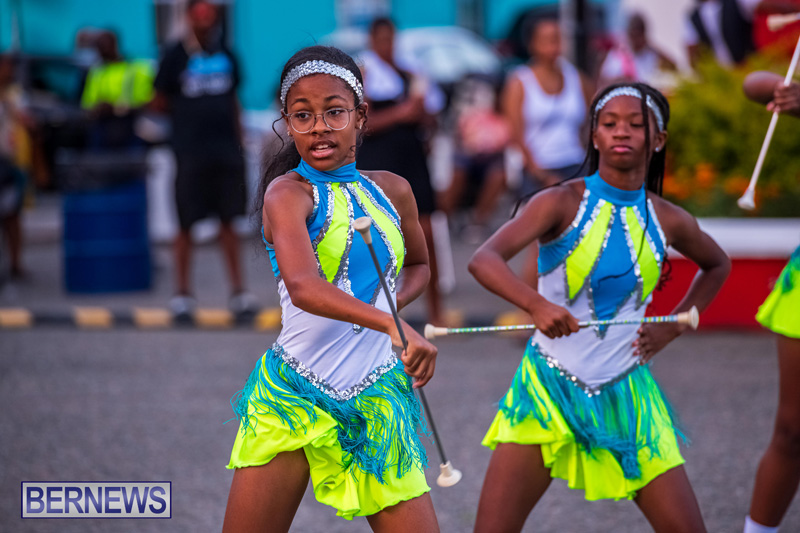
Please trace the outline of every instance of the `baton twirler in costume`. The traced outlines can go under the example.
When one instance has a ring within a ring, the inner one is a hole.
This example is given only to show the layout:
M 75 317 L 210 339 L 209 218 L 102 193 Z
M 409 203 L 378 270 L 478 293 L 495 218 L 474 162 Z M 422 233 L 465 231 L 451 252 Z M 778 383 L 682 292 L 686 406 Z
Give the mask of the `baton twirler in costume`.
M 755 319 L 776 334 L 779 372 L 779 389 L 777 414 L 770 444 L 761 459 L 756 476 L 750 508 L 744 528 L 745 533 L 773 533 L 777 531 L 796 493 L 800 476 L 800 391 L 797 385 L 800 374 L 800 246 L 792 254 L 786 266 L 776 281 L 774 288 L 759 309 Z M 789 76 L 784 77 L 770 72 L 755 72 L 748 75 L 743 86 L 748 98 L 767 105 L 767 109 L 773 112 L 773 123 L 780 113 L 800 118 L 800 84 L 793 82 L 791 74 L 800 56 L 800 39 L 796 48 Z M 798 19 L 799 14 L 776 17 L 778 24 Z
M 367 516 L 372 527 L 397 527 L 400 522 L 421 531 L 438 531 L 423 471 L 427 457 L 418 433 L 422 425 L 422 410 L 412 388 L 424 385 L 433 374 L 436 349 L 410 327 L 394 320 L 389 301 L 401 308 L 422 292 L 429 277 L 425 244 L 411 190 L 401 177 L 382 171 L 363 173 L 356 170 L 355 147 L 367 116 L 359 70 L 351 58 L 335 48 L 316 46 L 301 50 L 288 61 L 281 78 L 282 122 L 292 139 L 265 170 L 262 232 L 280 296 L 283 327 L 274 345 L 258 361 L 243 390 L 231 400 L 240 423 L 229 464 L 235 471 L 225 519 L 225 528 L 235 532 L 247 525 L 263 531 L 287 531 L 310 478 L 317 500 L 335 507 L 341 517 Z M 369 248 L 355 233 L 354 221 L 359 217 L 369 217 L 379 271 L 374 267 Z M 392 349 L 402 338 L 408 343 L 398 358 Z M 397 279 L 402 268 L 405 277 L 401 288 Z
M 699 229 L 693 216 L 660 198 L 669 105 L 659 92 L 644 84 L 618 84 L 601 91 L 591 106 L 592 131 L 587 178 L 569 180 L 535 195 L 518 216 L 507 223 L 476 252 L 469 269 L 484 286 L 531 314 L 536 330 L 527 345 L 523 359 L 482 443 L 494 450 L 483 488 L 475 531 L 518 531 L 553 478 L 563 478 L 571 488 L 583 489 L 586 499 L 635 499 L 652 525 L 659 531 L 700 531 L 704 524 L 683 468 L 677 441 L 683 436 L 674 414 L 646 362 L 688 326 L 674 322 L 648 323 L 638 328 L 608 324 L 640 321 L 659 282 L 669 244 L 701 266 L 697 279 L 675 311 L 687 311 L 695 304 L 702 310 L 715 295 L 728 273 L 729 261 L 718 245 Z M 532 241 L 540 241 L 538 290 L 529 287 L 510 270 L 506 262 Z M 579 324 L 591 321 L 598 325 L 579 329 Z

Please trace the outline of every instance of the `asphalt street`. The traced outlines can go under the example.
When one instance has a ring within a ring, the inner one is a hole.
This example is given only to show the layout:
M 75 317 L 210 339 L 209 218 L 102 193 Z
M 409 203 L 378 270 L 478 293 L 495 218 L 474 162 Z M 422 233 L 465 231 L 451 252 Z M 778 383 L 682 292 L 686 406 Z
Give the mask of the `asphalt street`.
M 224 468 L 237 426 L 223 423 L 232 416 L 228 398 L 241 387 L 256 360 L 275 336 L 246 331 L 220 332 L 175 331 L 151 333 L 133 331 L 83 332 L 55 328 L 3 333 L 0 378 L 0 530 L 12 532 L 145 531 L 219 531 L 232 473 Z M 710 531 L 737 531 L 748 504 L 756 463 L 768 440 L 776 398 L 776 366 L 771 337 L 758 334 L 715 333 L 686 335 L 658 356 L 653 369 L 681 414 L 694 442 L 685 451 L 688 470 Z M 436 378 L 426 389 L 447 454 L 464 475 L 463 482 L 449 489 L 433 487 L 432 496 L 444 532 L 466 532 L 471 528 L 489 453 L 479 443 L 520 358 L 520 341 L 492 336 L 443 340 Z M 173 517 L 170 521 L 116 520 L 20 520 L 20 482 L 61 480 L 105 481 L 162 480 L 172 481 Z M 639 532 L 649 527 L 631 502 L 589 502 L 557 480 L 530 517 L 525 531 Z M 332 531 L 369 531 L 363 519 L 348 523 L 335 517 L 333 510 L 317 503 L 309 492 L 298 513 L 294 530 L 301 532 Z M 796 505 L 788 514 L 783 531 L 800 531 L 800 509 Z M 437 471 L 428 470 L 429 483 L 434 484 Z M 436 459 L 434 447 L 428 446 L 432 464 Z
M 140 331 L 130 328 L 88 332 L 70 327 L 42 327 L 0 331 L 0 532 L 185 532 L 220 531 L 232 473 L 225 468 L 237 428 L 228 400 L 243 385 L 256 360 L 273 342 L 278 332 L 193 330 Z M 757 332 L 711 331 L 684 335 L 657 356 L 652 368 L 680 414 L 693 442 L 684 451 L 686 467 L 711 532 L 739 532 L 748 507 L 756 466 L 770 436 L 777 398 L 777 367 L 772 336 Z M 506 336 L 475 336 L 441 339 L 436 377 L 425 389 L 448 456 L 465 477 L 455 488 L 436 487 L 436 448 L 428 442 L 431 465 L 428 477 L 442 532 L 471 532 L 483 477 L 491 453 L 479 444 L 519 362 L 523 347 L 520 339 Z M 22 481 L 134 481 L 172 481 L 172 518 L 168 520 L 21 520 L 20 494 Z M 170 250 L 156 247 L 156 282 L 152 291 L 134 294 L 87 296 L 64 294 L 60 278 L 60 249 L 57 242 L 32 242 L 27 251 L 28 279 L 0 293 L 0 306 L 24 305 L 40 309 L 67 309 L 76 303 L 128 307 L 135 305 L 165 306 L 171 289 Z M 528 519 L 525 532 L 642 532 L 650 529 L 633 502 L 588 502 L 557 479 Z M 471 282 L 463 267 L 473 248 L 457 243 L 454 251 L 458 285 L 447 304 L 472 317 L 491 316 L 509 307 Z M 222 261 L 214 246 L 197 249 L 195 278 L 200 304 L 224 307 L 227 293 Z M 307 493 L 296 518 L 294 532 L 369 532 L 365 519 L 346 522 Z M 243 251 L 250 285 L 264 306 L 277 304 L 265 257 L 253 240 Z M 800 531 L 800 507 L 796 501 L 786 518 L 782 531 Z M 422 319 L 423 305 L 417 304 L 408 311 L 408 317 Z

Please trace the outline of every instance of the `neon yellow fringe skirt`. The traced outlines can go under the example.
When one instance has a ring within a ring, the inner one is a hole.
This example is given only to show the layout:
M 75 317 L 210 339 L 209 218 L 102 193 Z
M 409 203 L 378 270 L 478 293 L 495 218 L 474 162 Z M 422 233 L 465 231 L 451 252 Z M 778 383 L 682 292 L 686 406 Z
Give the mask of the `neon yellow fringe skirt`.
M 678 448 L 678 435 L 685 439 L 675 425 L 675 416 L 646 365 L 638 367 L 599 389 L 592 389 L 560 367 L 556 361 L 540 351 L 537 345 L 530 342 L 509 390 L 500 402 L 500 408 L 482 443 L 493 450 L 500 442 L 540 446 L 544 462 L 552 477 L 566 480 L 570 488 L 583 489 L 587 500 L 610 499 L 632 499 L 641 488 L 660 475 L 684 463 Z
M 240 423 L 228 467 L 232 469 L 268 464 L 278 453 L 302 449 L 309 463 L 311 480 L 317 500 L 337 508 L 337 514 L 349 520 L 356 516 L 369 516 L 400 502 L 415 498 L 429 491 L 424 474 L 427 458 L 418 433 L 423 426 L 421 409 L 400 361 L 374 371 L 365 389 L 349 399 L 338 398 L 322 385 L 313 383 L 284 361 L 281 347 L 276 345 L 259 360 L 246 385 L 231 401 Z
M 773 290 L 761 306 L 756 316 L 757 321 L 767 328 L 778 334 L 794 338 L 800 338 L 800 246 L 793 253 L 787 264 L 778 279 Z

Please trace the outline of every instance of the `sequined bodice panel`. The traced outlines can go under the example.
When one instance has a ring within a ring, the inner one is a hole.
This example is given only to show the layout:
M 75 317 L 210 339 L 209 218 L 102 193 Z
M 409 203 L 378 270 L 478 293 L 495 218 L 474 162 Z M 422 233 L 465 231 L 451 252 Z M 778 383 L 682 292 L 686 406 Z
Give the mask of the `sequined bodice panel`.
M 632 191 L 613 188 L 597 174 L 585 178 L 585 190 L 576 215 L 569 227 L 557 238 L 541 246 L 539 260 L 539 292 L 550 301 L 566 307 L 579 321 L 618 318 L 635 319 L 642 316 L 658 283 L 665 254 L 666 241 L 652 203 L 646 196 L 644 188 Z M 612 379 L 635 363 L 631 345 L 636 336 L 636 326 L 586 328 L 564 339 L 551 340 L 536 332 L 533 339 L 547 354 L 554 357 L 585 382 L 595 384 Z
M 597 173 L 585 179 L 586 188 L 575 219 L 558 238 L 541 246 L 539 261 L 540 276 L 545 276 L 563 266 L 563 301 L 555 302 L 561 305 L 571 306 L 584 291 L 590 303 L 591 319 L 610 319 L 632 297 L 637 309 L 645 304 L 658 283 L 665 251 L 665 239 L 651 201 L 647 199 L 643 188 L 633 191 L 617 189 L 607 184 Z M 547 278 L 549 283 L 559 283 L 559 280 Z M 600 333 L 605 329 L 597 328 Z
M 406 256 L 400 217 L 389 198 L 376 183 L 361 174 L 356 182 L 311 182 L 314 196 L 313 209 L 307 220 L 308 233 L 316 259 L 319 276 L 348 294 L 385 312 L 389 311 L 387 297 L 395 299 L 396 282 Z M 285 353 L 332 390 L 343 391 L 364 379 L 369 373 L 394 357 L 388 335 L 356 325 L 314 315 L 296 307 L 286 289 L 277 262 L 275 249 L 265 242 L 281 299 L 283 327 L 277 341 Z M 367 215 L 372 219 L 372 243 L 391 293 L 384 295 L 367 246 L 354 229 L 354 220 Z

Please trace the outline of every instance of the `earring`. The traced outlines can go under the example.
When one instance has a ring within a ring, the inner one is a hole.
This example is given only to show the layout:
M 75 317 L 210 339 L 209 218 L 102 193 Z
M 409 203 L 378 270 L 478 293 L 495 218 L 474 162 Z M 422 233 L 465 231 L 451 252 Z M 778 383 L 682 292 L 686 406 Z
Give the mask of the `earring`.
M 655 152 L 659 152 L 661 151 L 661 147 L 656 147 L 655 150 Z
M 598 148 L 597 144 L 594 144 L 594 149 L 597 150 L 598 150 Z

